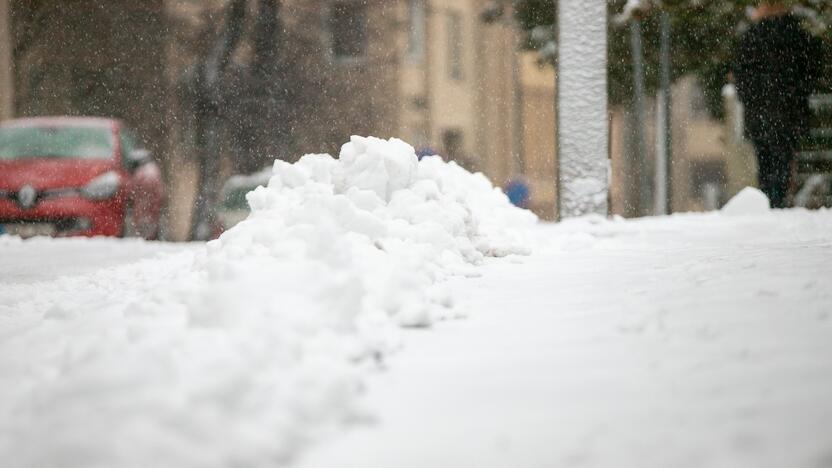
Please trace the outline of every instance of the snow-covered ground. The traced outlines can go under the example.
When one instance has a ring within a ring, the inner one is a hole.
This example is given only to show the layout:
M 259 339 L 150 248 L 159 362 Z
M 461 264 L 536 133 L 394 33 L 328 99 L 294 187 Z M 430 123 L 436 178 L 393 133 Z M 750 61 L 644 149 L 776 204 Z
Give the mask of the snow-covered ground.
M 295 465 L 301 468 L 360 467 L 686 467 L 832 467 L 832 265 L 832 211 L 769 211 L 759 193 L 750 189 L 720 213 L 629 221 L 588 218 L 537 227 L 483 179 L 432 157 L 417 163 L 412 148 L 400 142 L 358 138 L 345 145 L 339 159 L 314 154 L 293 165 L 278 163 L 269 185 L 250 194 L 253 216 L 205 247 L 110 240 L 0 240 L 0 467 L 217 467 Z
M 18 238 L 3 235 L 0 239 L 0 282 L 4 285 L 40 282 L 57 279 L 62 276 L 93 272 L 106 267 L 122 266 L 142 259 L 153 258 L 161 254 L 187 249 L 188 245 L 147 242 L 138 239 L 122 240 L 101 238 L 97 239 L 67 239 L 33 238 L 24 242 Z
M 396 466 L 401 467 L 633 467 L 832 467 L 832 212 L 791 211 L 753 216 L 691 215 L 635 221 L 594 223 L 582 220 L 538 228 L 539 252 L 514 264 L 493 264 L 484 268 L 482 278 L 454 280 L 452 288 L 470 315 L 463 321 L 445 323 L 428 333 L 409 333 L 405 350 L 388 362 L 390 370 L 371 381 L 367 403 L 378 419 L 312 450 L 299 466 L 303 468 Z
M 59 315 L 64 311 L 82 316 L 97 302 L 114 302 L 123 304 L 138 298 L 130 293 L 134 289 L 147 294 L 168 279 L 173 259 L 184 255 L 189 256 L 204 246 L 197 244 L 176 244 L 144 241 L 139 239 L 77 238 L 56 239 L 41 237 L 24 240 L 10 236 L 0 236 L 0 348 L 9 346 L 20 332 L 42 322 L 48 313 Z M 5 355 L 5 359 L 28 359 L 27 355 L 13 356 Z M 0 382 L 6 383 L 3 373 L 0 366 Z
M 466 318 L 444 322 L 431 329 L 407 332 L 403 350 L 386 361 L 381 372 L 374 372 L 362 403 L 370 420 L 351 425 L 308 450 L 298 467 L 445 467 L 566 466 L 655 467 L 673 466 L 826 467 L 832 462 L 832 292 L 832 213 L 792 211 L 752 216 L 694 215 L 626 222 L 574 221 L 535 229 L 540 245 L 533 256 L 482 266 L 480 278 L 455 278 L 449 283 Z M 47 285 L 95 277 L 121 278 L 174 262 L 176 246 L 100 240 L 39 241 L 0 245 L 5 271 L 27 271 L 26 284 L 3 277 L 0 302 L 8 304 L 8 291 L 28 292 L 35 301 Z M 9 329 L 1 331 L 4 373 L 13 359 L 20 366 L 27 361 L 26 349 L 9 357 Z M 126 263 L 117 269 L 102 255 L 74 262 L 79 252 L 98 246 Z M 78 291 L 78 297 L 93 298 L 101 284 Z M 64 278 L 57 281 L 49 263 L 61 264 Z M 49 451 L 52 438 L 42 433 L 40 449 Z M 33 247 L 51 252 L 48 261 L 34 254 Z M 85 426 L 84 416 L 64 423 Z M 5 318 L 18 313 L 14 310 L 3 310 Z M 3 388 L 19 383 L 3 380 Z

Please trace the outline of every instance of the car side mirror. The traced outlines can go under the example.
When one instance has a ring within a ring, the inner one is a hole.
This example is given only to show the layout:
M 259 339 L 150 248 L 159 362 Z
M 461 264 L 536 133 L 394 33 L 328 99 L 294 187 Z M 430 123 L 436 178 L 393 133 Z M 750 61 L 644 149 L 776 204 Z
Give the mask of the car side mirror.
M 146 163 L 151 161 L 151 157 L 150 152 L 146 149 L 135 149 L 126 155 L 126 161 L 127 165 L 131 170 L 139 167 Z

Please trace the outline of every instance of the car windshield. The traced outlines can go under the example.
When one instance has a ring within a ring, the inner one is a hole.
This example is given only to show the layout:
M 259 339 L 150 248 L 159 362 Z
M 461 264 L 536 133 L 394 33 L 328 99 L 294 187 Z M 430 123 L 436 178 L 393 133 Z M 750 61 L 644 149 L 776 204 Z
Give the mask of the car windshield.
M 13 127 L 0 128 L 0 160 L 9 160 L 39 158 L 64 158 L 103 159 L 112 157 L 113 151 L 113 139 L 110 129 L 102 127 L 61 126 L 57 127 L 39 126 Z
M 237 187 L 231 190 L 228 190 L 223 203 L 223 207 L 228 210 L 250 210 L 246 197 L 247 193 L 256 188 L 256 186 L 248 187 Z

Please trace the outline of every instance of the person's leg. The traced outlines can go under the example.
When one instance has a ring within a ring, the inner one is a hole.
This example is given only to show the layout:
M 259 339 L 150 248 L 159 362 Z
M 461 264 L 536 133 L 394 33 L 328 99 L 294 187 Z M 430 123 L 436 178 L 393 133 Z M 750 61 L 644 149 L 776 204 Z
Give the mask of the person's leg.
M 792 174 L 792 169 L 791 164 L 794 158 L 797 139 L 794 133 L 787 128 L 775 138 L 772 148 L 774 163 L 773 176 L 776 194 L 774 199 L 772 199 L 772 207 L 777 208 L 785 208 L 789 207 L 791 190 Z
M 753 141 L 758 162 L 758 181 L 760 190 L 768 197 L 771 203 L 772 207 L 777 207 L 777 203 L 782 203 L 782 197 L 779 193 L 777 179 L 778 181 L 777 157 L 775 145 L 767 139 L 760 139 Z
M 787 208 L 788 178 L 788 163 L 778 154 L 776 154 L 772 161 L 770 180 L 769 184 L 771 196 L 769 196 L 772 208 Z
M 772 208 L 787 208 L 791 176 L 790 163 L 793 159 L 794 145 L 792 138 L 772 132 L 765 137 L 754 142 L 758 161 L 759 172 L 758 176 L 760 189 L 766 194 L 770 201 Z

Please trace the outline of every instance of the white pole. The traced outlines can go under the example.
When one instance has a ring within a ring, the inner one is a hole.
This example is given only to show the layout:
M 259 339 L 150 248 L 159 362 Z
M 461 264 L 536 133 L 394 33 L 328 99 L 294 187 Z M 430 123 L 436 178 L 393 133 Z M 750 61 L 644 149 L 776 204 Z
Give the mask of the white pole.
M 607 91 L 607 1 L 559 0 L 558 5 L 558 105 L 559 205 L 559 216 L 563 218 L 592 214 L 608 215 L 607 203 L 609 179 Z

